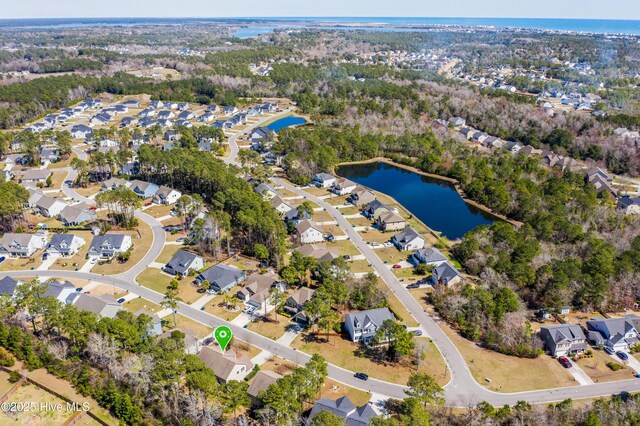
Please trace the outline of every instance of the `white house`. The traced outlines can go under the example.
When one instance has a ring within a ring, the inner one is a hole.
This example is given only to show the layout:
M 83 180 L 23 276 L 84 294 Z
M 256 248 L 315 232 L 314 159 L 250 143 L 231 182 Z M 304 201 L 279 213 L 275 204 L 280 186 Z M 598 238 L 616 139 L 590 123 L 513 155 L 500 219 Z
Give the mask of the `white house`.
M 120 234 L 106 234 L 102 236 L 99 235 L 94 237 L 88 251 L 88 256 L 90 257 L 107 258 L 105 259 L 111 258 L 120 253 L 126 252 L 130 248 L 132 247 L 132 241 L 130 235 Z
M 6 233 L 0 240 L 0 256 L 11 257 L 29 257 L 34 254 L 36 250 L 44 248 L 46 243 L 46 234 L 38 233 L 34 234 L 14 233 Z
M 332 192 L 338 195 L 345 195 L 349 194 L 355 190 L 357 186 L 357 184 L 345 178 L 342 178 L 335 181 L 332 186 Z
M 283 200 L 280 196 L 273 197 L 270 201 L 271 206 L 275 208 L 279 213 L 285 214 L 292 210 L 293 208 Z
M 336 177 L 331 175 L 327 173 L 319 173 L 314 176 L 314 177 L 313 181 L 316 186 L 324 188 L 330 188 L 336 181 Z
M 437 267 L 447 262 L 447 257 L 434 247 L 424 248 L 420 249 L 413 253 L 411 260 L 416 264 L 424 263 L 425 265 Z
M 159 187 L 152 199 L 154 203 L 159 204 L 166 204 L 164 205 L 174 204 L 182 196 L 181 192 L 163 185 Z
M 56 234 L 52 236 L 51 240 L 47 246 L 45 251 L 49 256 L 64 257 L 72 256 L 79 251 L 81 247 L 85 245 L 85 240 L 80 236 L 72 234 Z
M 39 212 L 43 216 L 52 218 L 57 216 L 67 205 L 67 204 L 59 199 L 44 195 L 38 199 L 35 204 L 35 207 Z
M 392 241 L 395 246 L 400 250 L 418 250 L 423 248 L 425 243 L 425 239 L 418 233 L 409 226 L 402 231 L 396 234 L 392 237 Z
M 324 234 L 320 228 L 313 222 L 309 220 L 302 220 L 297 224 L 296 229 L 296 235 L 300 243 L 305 244 L 320 242 L 324 241 Z

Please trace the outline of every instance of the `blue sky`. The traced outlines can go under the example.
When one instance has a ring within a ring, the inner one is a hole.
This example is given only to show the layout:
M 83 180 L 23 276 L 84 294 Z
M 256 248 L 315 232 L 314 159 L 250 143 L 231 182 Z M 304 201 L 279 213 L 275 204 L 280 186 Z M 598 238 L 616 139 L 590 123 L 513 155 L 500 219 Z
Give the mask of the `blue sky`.
M 244 0 L 240 1 L 222 0 L 109 0 L 105 1 L 81 0 L 6 0 L 2 6 L 1 18 L 50 18 L 73 17 L 220 17 L 295 16 L 364 16 L 459 17 L 515 17 L 616 19 L 640 19 L 640 0 L 429 0 Z

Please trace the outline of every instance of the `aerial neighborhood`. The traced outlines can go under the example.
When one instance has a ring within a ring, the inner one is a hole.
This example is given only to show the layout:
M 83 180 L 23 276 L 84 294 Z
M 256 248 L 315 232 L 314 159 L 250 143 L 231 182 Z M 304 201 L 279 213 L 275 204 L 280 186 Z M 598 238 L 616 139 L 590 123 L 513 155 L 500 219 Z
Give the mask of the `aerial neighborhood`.
M 611 19 L 602 26 L 575 19 L 511 21 L 405 18 L 318 20 L 311 18 L 131 18 L 38 20 L 5 19 L 0 30 L 0 375 L 5 418 L 13 424 L 361 426 L 372 425 L 619 425 L 636 423 L 640 391 L 640 43 L 631 13 L 623 23 Z M 33 413 L 20 409 L 34 402 L 70 407 L 86 402 L 90 408 Z M 415 14 L 422 4 L 389 6 Z M 198 4 L 166 6 L 196 11 Z M 150 11 L 163 9 L 142 0 Z

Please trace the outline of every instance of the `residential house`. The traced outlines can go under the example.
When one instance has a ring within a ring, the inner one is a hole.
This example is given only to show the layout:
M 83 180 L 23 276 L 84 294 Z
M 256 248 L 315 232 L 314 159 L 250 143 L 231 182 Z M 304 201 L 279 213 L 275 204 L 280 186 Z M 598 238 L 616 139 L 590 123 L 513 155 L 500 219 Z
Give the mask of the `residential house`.
M 314 244 L 306 244 L 297 249 L 303 256 L 308 257 L 312 257 L 320 261 L 326 260 L 327 261 L 331 261 L 337 259 L 340 255 L 339 250 L 335 249 L 328 249 L 326 243 L 318 243 Z
M 94 210 L 92 210 L 87 206 L 81 203 L 76 205 L 66 206 L 58 215 L 58 219 L 66 226 L 77 226 L 87 222 L 92 222 L 96 220 L 97 216 Z
M 122 128 L 133 126 L 137 124 L 138 124 L 138 120 L 134 117 L 124 117 L 120 122 L 119 127 Z
M 304 310 L 306 305 L 313 297 L 315 290 L 307 287 L 301 287 L 285 300 L 284 310 L 292 316 L 291 320 L 304 325 L 309 325 L 312 321 Z
M 101 190 L 103 191 L 112 190 L 124 187 L 128 187 L 130 182 L 123 179 L 117 178 L 111 178 L 101 183 Z
M 266 113 L 267 112 L 272 112 L 276 111 L 278 107 L 277 104 L 269 102 L 264 102 L 260 107 L 261 110 Z
M 30 257 L 38 250 L 44 248 L 46 244 L 46 234 L 38 233 L 34 234 L 16 233 L 5 233 L 3 237 L 0 240 L 0 256 L 11 257 Z
M 239 269 L 233 266 L 219 264 L 211 267 L 199 274 L 196 278 L 196 283 L 200 284 L 204 281 L 208 281 L 210 285 L 209 292 L 225 293 L 235 286 L 240 284 L 246 280 L 246 272 Z
M 36 200 L 35 207 L 41 215 L 50 218 L 54 218 L 68 205 L 60 199 L 50 197 L 45 195 Z
M 571 353 L 582 353 L 587 347 L 587 341 L 582 329 L 579 325 L 565 324 L 549 326 L 541 327 L 539 335 L 544 344 L 545 349 L 554 357 L 565 356 Z
M 94 237 L 90 245 L 88 252 L 88 257 L 97 257 L 105 259 L 113 258 L 115 256 L 128 250 L 132 247 L 132 240 L 130 236 L 125 234 L 106 234 L 104 235 L 98 235 Z
M 351 193 L 357 186 L 357 184 L 349 180 L 344 178 L 340 178 L 335 181 L 330 190 L 337 195 L 346 195 Z
M 135 180 L 130 182 L 129 188 L 135 192 L 140 198 L 146 199 L 151 197 L 156 194 L 156 193 L 159 188 L 158 186 L 152 183 L 144 181 L 139 180 Z
M 99 113 L 92 117 L 89 121 L 89 126 L 100 126 L 107 125 L 111 119 L 111 116 L 105 113 Z
M 295 233 L 298 240 L 301 244 L 306 244 L 320 242 L 324 241 L 324 233 L 313 221 L 309 220 L 302 220 L 296 225 L 296 229 Z
M 319 173 L 314 176 L 313 183 L 318 187 L 326 188 L 330 188 L 336 181 L 336 177 L 327 173 Z
M 89 138 L 92 134 L 93 130 L 92 128 L 83 124 L 76 124 L 78 125 L 74 125 L 71 129 L 71 134 L 74 139 L 85 139 Z
M 478 143 L 482 144 L 485 140 L 489 138 L 489 135 L 485 132 L 480 132 L 480 131 L 474 133 L 471 140 L 476 143 Z
M 486 147 L 492 148 L 499 149 L 503 147 L 505 142 L 501 139 L 497 137 L 493 136 L 490 136 L 483 140 L 483 145 L 488 146 Z
M 404 230 L 397 234 L 392 237 L 392 242 L 398 249 L 403 251 L 408 250 L 415 250 L 422 249 L 425 243 L 425 239 L 417 232 L 408 225 Z
M 183 102 L 179 103 L 178 102 L 177 108 L 178 110 L 183 111 L 187 110 L 189 107 L 189 103 Z
M 200 256 L 184 250 L 178 250 L 163 268 L 165 272 L 171 275 L 187 276 L 192 271 L 198 271 L 204 268 L 204 259 Z
M 215 118 L 215 115 L 211 112 L 205 112 L 205 113 L 198 117 L 199 122 L 208 123 L 212 122 Z
M 255 187 L 256 192 L 258 192 L 264 199 L 269 200 L 281 194 L 276 190 L 272 185 L 262 182 Z
M 167 205 L 174 204 L 182 195 L 182 193 L 176 190 L 163 185 L 159 187 L 155 194 L 153 196 L 153 202 L 157 204 L 163 204 Z
M 441 265 L 447 262 L 447 257 L 434 247 L 424 248 L 418 250 L 412 254 L 411 259 L 416 265 L 422 263 L 427 265 L 436 267 Z
M 460 117 L 450 117 L 448 121 L 450 123 L 455 127 L 461 127 L 466 125 L 466 120 Z
M 175 113 L 171 111 L 165 110 L 157 112 L 156 117 L 157 119 L 162 120 L 166 120 L 175 118 Z
M 477 131 L 476 129 L 465 127 L 464 127 L 459 130 L 459 133 L 463 135 L 467 140 L 470 140 Z
M 130 108 L 139 108 L 140 106 L 140 102 L 134 99 L 129 99 L 125 101 L 122 104 Z
M 150 102 L 150 107 L 156 109 L 165 107 L 164 106 L 164 102 L 159 100 L 154 100 Z
M 276 384 L 279 379 L 283 378 L 283 376 L 275 372 L 267 370 L 260 370 L 252 380 L 247 390 L 247 394 L 251 397 L 251 407 L 255 409 L 263 407 L 263 403 L 259 397 L 260 393 L 267 390 L 270 386 Z
M 279 280 L 278 275 L 272 272 L 261 274 L 256 272 L 248 277 L 244 286 L 236 294 L 237 298 L 255 307 L 263 307 L 264 302 L 268 299 L 270 290 Z
M 233 380 L 238 381 L 242 381 L 253 369 L 253 364 L 249 358 L 244 354 L 240 355 L 232 348 L 228 348 L 223 354 L 219 346 L 204 346 L 200 352 L 199 357 L 207 367 L 212 369 L 217 379 L 221 383 L 226 383 Z
M 9 276 L 4 276 L 0 281 L 0 296 L 7 296 L 10 298 L 13 296 L 16 289 L 22 282 L 16 280 Z
M 377 329 L 387 320 L 391 320 L 395 322 L 395 318 L 389 309 L 386 306 L 385 308 L 381 308 L 350 313 L 345 316 L 345 328 L 352 342 L 371 342 L 375 337 Z
M 76 292 L 76 287 L 71 283 L 69 281 L 61 282 L 54 280 L 46 282 L 47 287 L 43 297 L 52 297 L 61 303 L 66 303 L 66 301 L 70 296 Z
M 28 188 L 27 190 L 29 193 L 29 198 L 27 202 L 24 206 L 26 208 L 35 208 L 36 206 L 36 202 L 41 198 L 45 196 L 44 194 L 41 190 L 32 188 Z
M 633 315 L 628 315 L 622 318 L 594 319 L 586 322 L 587 338 L 595 345 L 603 345 L 616 351 L 623 350 L 627 350 L 640 342 L 637 329 L 640 324 L 640 317 Z
M 268 127 L 258 127 L 251 132 L 249 136 L 249 139 L 253 140 L 257 140 L 266 139 L 268 138 L 274 133 L 273 130 Z
M 394 212 L 387 212 L 379 215 L 376 221 L 376 224 L 380 230 L 385 231 L 400 230 L 406 228 L 406 221 L 398 214 Z
M 454 285 L 461 281 L 462 277 L 458 270 L 447 262 L 444 262 L 439 265 L 433 269 L 431 279 L 433 285 L 439 285 L 449 286 Z
M 234 106 L 224 106 L 222 109 L 223 116 L 224 115 L 228 115 L 235 114 L 238 112 L 238 108 Z
M 504 146 L 508 151 L 514 154 L 518 153 L 522 148 L 522 147 L 519 143 L 515 142 L 507 141 Z
M 182 111 L 178 116 L 178 120 L 187 121 L 195 118 L 195 114 L 193 112 L 184 110 L 186 111 Z
M 620 211 L 626 214 L 640 214 L 640 196 L 638 197 L 622 196 L 624 197 L 619 198 L 617 206 Z
M 71 304 L 82 310 L 92 312 L 100 317 L 107 318 L 114 318 L 119 311 L 123 309 L 122 306 L 114 301 L 101 297 L 96 296 L 86 293 L 71 293 L 66 300 L 66 304 Z
M 342 420 L 346 426 L 368 426 L 372 418 L 377 417 L 377 414 L 369 402 L 360 407 L 356 407 L 346 395 L 335 400 L 327 398 L 322 398 L 316 401 L 309 415 L 310 420 L 320 413 L 324 411 L 330 412 Z
M 351 193 L 348 199 L 353 205 L 357 207 L 368 204 L 376 199 L 375 194 L 370 190 L 364 187 L 358 185 Z
M 378 200 L 374 200 L 367 204 L 363 211 L 363 214 L 370 219 L 375 220 L 383 213 L 387 213 L 392 211 L 392 209 L 384 204 Z
M 86 243 L 82 237 L 72 234 L 54 234 L 48 244 L 47 244 L 45 252 L 50 256 L 61 257 L 70 257 L 77 253 Z
M 271 206 L 275 208 L 276 210 L 284 215 L 293 209 L 290 205 L 285 202 L 280 196 L 274 196 L 270 201 Z
M 51 171 L 46 169 L 40 170 L 42 169 L 31 169 L 33 170 L 28 170 L 22 175 L 21 182 L 26 183 L 35 183 L 33 184 L 41 183 L 45 183 L 47 179 L 51 174 Z
M 162 339 L 171 338 L 174 331 L 181 331 L 184 335 L 183 341 L 185 349 L 185 353 L 192 355 L 196 355 L 200 352 L 202 347 L 199 339 L 197 335 L 190 330 L 186 329 L 178 328 L 176 329 L 168 330 L 158 336 L 158 339 Z
M 155 110 L 151 108 L 147 108 L 138 113 L 138 117 L 143 118 L 150 118 L 155 116 L 156 115 L 156 111 Z

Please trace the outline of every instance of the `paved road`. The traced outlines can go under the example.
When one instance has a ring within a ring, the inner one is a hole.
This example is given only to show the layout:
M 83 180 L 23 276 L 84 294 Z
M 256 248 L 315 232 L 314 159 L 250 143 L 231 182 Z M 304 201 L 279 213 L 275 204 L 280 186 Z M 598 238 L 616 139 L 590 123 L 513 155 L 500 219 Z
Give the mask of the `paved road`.
M 482 401 L 487 401 L 497 406 L 508 404 L 513 404 L 520 400 L 536 403 L 557 401 L 569 398 L 585 398 L 597 396 L 609 395 L 623 391 L 640 391 L 640 380 L 631 380 L 625 381 L 530 392 L 514 393 L 498 393 L 487 390 L 476 381 L 470 371 L 464 359 L 453 343 L 432 318 L 398 280 L 395 276 L 338 210 L 327 202 L 300 189 L 279 178 L 273 178 L 274 183 L 308 199 L 323 208 L 332 216 L 385 282 L 411 314 L 425 330 L 441 352 L 449 368 L 451 376 L 450 382 L 444 387 L 447 403 L 457 406 L 464 406 L 470 403 L 476 404 Z M 384 395 L 388 392 L 384 385 L 376 384 L 373 391 Z

